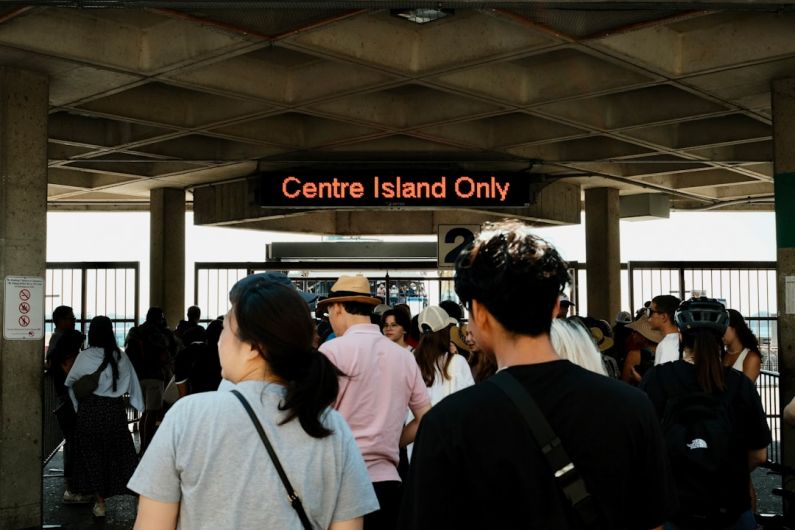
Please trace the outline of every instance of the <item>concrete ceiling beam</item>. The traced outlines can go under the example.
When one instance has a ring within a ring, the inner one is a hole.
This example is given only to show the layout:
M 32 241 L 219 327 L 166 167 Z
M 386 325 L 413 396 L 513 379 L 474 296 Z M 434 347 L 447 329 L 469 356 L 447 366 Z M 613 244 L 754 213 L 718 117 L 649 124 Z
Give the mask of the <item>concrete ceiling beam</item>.
M 600 95 L 606 92 L 625 91 L 634 87 L 641 87 L 659 81 L 652 76 L 645 75 L 574 49 L 566 48 L 560 50 L 531 56 L 513 61 L 486 65 L 435 77 L 432 81 L 459 91 L 464 90 L 519 106 L 539 105 L 565 99 Z

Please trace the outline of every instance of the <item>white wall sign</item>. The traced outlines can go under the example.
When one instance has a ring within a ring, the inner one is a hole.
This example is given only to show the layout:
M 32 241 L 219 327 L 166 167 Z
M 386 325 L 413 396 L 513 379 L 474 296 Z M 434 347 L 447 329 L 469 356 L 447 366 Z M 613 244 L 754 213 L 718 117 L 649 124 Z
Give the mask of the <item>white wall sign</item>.
M 439 269 L 454 269 L 455 261 L 459 254 L 468 244 L 474 240 L 475 236 L 480 230 L 480 225 L 438 225 L 438 247 L 437 260 Z
M 43 278 L 31 277 L 7 276 L 5 280 L 5 286 L 3 330 L 3 335 L 6 340 L 39 340 L 44 338 L 44 305 L 45 283 Z

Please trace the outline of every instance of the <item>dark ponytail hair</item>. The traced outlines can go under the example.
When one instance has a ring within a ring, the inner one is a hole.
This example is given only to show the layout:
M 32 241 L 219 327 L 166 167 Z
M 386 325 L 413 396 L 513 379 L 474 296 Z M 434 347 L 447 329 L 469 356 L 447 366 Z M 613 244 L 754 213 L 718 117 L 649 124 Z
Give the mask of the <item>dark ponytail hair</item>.
M 307 303 L 302 299 L 294 288 L 279 284 L 262 277 L 252 276 L 237 282 L 229 294 L 237 324 L 237 337 L 242 341 L 253 345 L 267 362 L 272 373 L 286 382 L 287 394 L 279 409 L 288 413 L 281 425 L 297 418 L 306 433 L 314 438 L 322 438 L 332 433 L 320 420 L 324 412 L 335 400 L 338 392 L 338 376 L 343 375 L 327 357 L 313 348 L 314 326 Z
M 116 340 L 112 322 L 107 316 L 95 316 L 90 323 L 88 333 L 88 345 L 91 347 L 101 347 L 104 351 L 104 360 L 108 361 L 112 369 L 112 389 L 116 392 L 117 386 L 117 381 L 119 377 L 118 358 L 120 358 L 121 353 Z
M 693 355 L 697 381 L 702 390 L 708 393 L 722 392 L 726 389 L 724 367 L 721 360 L 724 354 L 724 346 L 722 340 L 722 336 L 709 329 L 697 328 L 683 333 L 680 350 L 687 348 Z
M 415 358 L 426 386 L 432 386 L 436 378 L 436 368 L 439 368 L 441 374 L 444 379 L 450 379 L 448 368 L 453 356 L 449 353 L 450 345 L 450 325 L 443 329 L 435 332 L 428 331 L 423 333 L 417 346 L 414 351 Z

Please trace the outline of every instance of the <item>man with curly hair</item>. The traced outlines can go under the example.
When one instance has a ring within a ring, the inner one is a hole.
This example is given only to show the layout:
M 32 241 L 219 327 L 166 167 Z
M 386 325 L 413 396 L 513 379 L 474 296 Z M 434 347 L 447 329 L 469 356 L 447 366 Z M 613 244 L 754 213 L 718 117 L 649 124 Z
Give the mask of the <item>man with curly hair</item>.
M 502 530 L 536 528 L 650 529 L 660 527 L 676 507 L 676 497 L 660 427 L 648 398 L 637 389 L 582 368 L 558 357 L 550 341 L 550 325 L 559 308 L 559 295 L 569 280 L 566 263 L 549 243 L 529 232 L 529 227 L 515 220 L 487 225 L 456 262 L 455 290 L 470 312 L 469 327 L 479 347 L 496 358 L 500 372 L 487 381 L 452 394 L 429 411 L 420 424 L 404 498 L 399 528 L 408 529 L 498 528 Z M 530 396 L 558 438 L 540 448 L 520 407 L 527 405 L 513 400 L 495 380 L 505 381 L 509 373 L 516 389 Z M 561 444 L 569 458 L 561 468 L 553 468 L 545 453 L 557 452 Z

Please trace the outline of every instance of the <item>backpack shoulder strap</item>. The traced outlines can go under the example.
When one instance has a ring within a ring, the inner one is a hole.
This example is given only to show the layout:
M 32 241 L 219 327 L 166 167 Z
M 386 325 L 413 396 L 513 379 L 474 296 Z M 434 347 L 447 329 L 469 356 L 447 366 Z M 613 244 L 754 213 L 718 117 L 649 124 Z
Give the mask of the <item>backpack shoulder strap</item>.
M 598 528 L 597 523 L 599 519 L 595 503 L 577 469 L 565 450 L 562 444 L 535 401 L 517 379 L 504 369 L 486 381 L 495 385 L 510 398 L 523 418 L 543 455 L 549 464 L 555 479 L 565 498 L 587 528 Z M 560 528 L 568 528 L 567 524 L 562 524 Z

